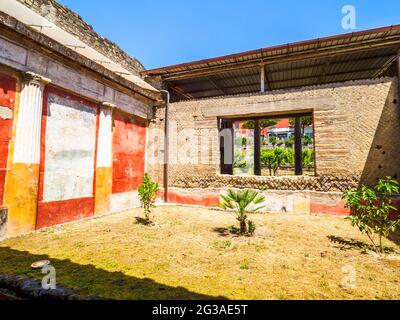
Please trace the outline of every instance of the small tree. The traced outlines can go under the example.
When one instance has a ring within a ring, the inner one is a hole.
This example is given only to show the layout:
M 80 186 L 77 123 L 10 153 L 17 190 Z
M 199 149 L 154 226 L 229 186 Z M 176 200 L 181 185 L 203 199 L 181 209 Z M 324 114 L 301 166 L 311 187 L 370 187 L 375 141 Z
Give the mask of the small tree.
M 289 139 L 285 141 L 285 144 L 286 148 L 291 148 L 293 147 L 295 142 L 294 137 L 293 137 L 289 138 Z
M 308 136 L 304 136 L 302 140 L 302 144 L 305 146 L 311 145 L 312 143 L 312 138 Z
M 269 139 L 270 144 L 274 146 L 277 144 L 277 137 L 275 136 L 270 136 Z
M 279 120 L 277 119 L 261 119 L 263 120 L 259 120 L 259 123 L 260 129 L 268 128 L 274 126 L 278 123 Z M 255 121 L 249 120 L 251 121 L 245 121 L 247 122 L 243 123 L 242 128 L 247 129 L 254 129 L 255 127 Z
M 155 203 L 156 198 L 158 190 L 159 192 L 159 187 L 157 183 L 153 182 L 150 177 L 146 172 L 143 179 L 143 183 L 140 186 L 138 191 L 142 207 L 144 210 L 146 219 L 149 220 L 151 211 L 151 209 L 155 207 L 154 203 Z
M 364 185 L 357 190 L 351 190 L 344 192 L 343 199 L 346 200 L 346 207 L 351 209 L 352 215 L 346 219 L 351 221 L 352 225 L 357 227 L 361 232 L 366 234 L 370 240 L 376 252 L 378 252 L 378 246 L 375 241 L 375 236 L 378 236 L 379 246 L 379 251 L 383 253 L 383 246 L 382 242 L 383 238 L 388 236 L 390 232 L 395 232 L 400 225 L 400 217 L 390 219 L 390 213 L 398 210 L 392 205 L 391 197 L 399 192 L 399 183 L 390 177 L 386 177 L 386 179 L 380 179 L 376 185 L 372 187 Z
M 261 163 L 263 166 L 268 168 L 269 170 L 269 175 L 272 176 L 272 173 L 274 161 L 275 158 L 273 150 L 271 150 L 264 148 L 265 149 L 261 149 L 260 159 Z
M 272 164 L 272 168 L 275 176 L 278 176 L 279 174 L 279 168 L 290 160 L 288 158 L 288 154 L 285 149 L 279 148 L 275 148 L 273 149 L 274 159 Z
M 226 210 L 229 209 L 234 211 L 236 215 L 236 219 L 239 221 L 240 227 L 240 234 L 245 235 L 247 232 L 247 224 L 246 224 L 249 213 L 253 213 L 263 208 L 264 206 L 260 204 L 265 201 L 265 197 L 258 192 L 248 189 L 240 191 L 235 191 L 228 189 L 226 195 L 221 195 L 222 201 L 220 207 Z M 252 222 L 251 227 L 254 231 L 255 226 Z
M 247 138 L 246 137 L 242 137 L 242 148 L 245 149 L 247 148 Z

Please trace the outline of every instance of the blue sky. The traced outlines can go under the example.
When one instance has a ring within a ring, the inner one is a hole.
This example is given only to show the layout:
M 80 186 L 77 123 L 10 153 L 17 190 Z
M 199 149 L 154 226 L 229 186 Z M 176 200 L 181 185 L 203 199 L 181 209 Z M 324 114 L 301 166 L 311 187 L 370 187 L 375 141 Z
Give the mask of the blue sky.
M 274 1 L 262 0 L 119 0 L 58 0 L 79 14 L 99 33 L 116 43 L 129 54 L 139 59 L 147 69 L 239 52 L 264 47 L 349 32 L 342 29 L 341 21 L 343 16 L 341 10 L 344 5 L 353 5 L 356 9 L 356 27 L 355 31 L 400 23 L 400 0 L 350 0 L 346 1 L 332 0 L 305 0 L 301 1 L 283 0 Z

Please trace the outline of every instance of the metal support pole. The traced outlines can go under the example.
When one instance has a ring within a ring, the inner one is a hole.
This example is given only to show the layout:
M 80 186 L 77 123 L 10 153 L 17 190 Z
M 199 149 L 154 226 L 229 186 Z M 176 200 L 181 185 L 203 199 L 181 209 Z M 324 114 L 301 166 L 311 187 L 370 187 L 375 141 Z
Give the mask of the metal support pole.
M 260 132 L 260 127 L 259 120 L 255 120 L 254 123 L 254 174 L 258 176 L 262 175 L 261 174 L 260 155 L 261 151 Z
M 295 175 L 301 175 L 303 174 L 302 161 L 302 135 L 301 122 L 301 118 L 302 117 L 299 116 L 295 117 Z
M 169 113 L 170 95 L 169 91 L 165 90 L 160 90 L 161 92 L 165 94 L 166 98 L 165 105 L 165 117 L 164 122 L 165 120 L 164 135 L 164 154 L 163 175 L 164 197 L 164 202 L 168 204 L 168 185 L 169 183 L 168 178 L 168 174 L 169 152 L 169 118 L 168 120 Z

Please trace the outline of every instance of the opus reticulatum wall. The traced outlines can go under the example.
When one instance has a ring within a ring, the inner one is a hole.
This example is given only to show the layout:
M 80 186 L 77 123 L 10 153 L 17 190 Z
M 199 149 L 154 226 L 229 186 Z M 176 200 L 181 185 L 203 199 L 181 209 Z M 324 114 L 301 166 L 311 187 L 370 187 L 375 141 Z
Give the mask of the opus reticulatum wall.
M 356 81 L 253 95 L 225 97 L 180 102 L 171 104 L 169 109 L 170 137 L 168 175 L 170 190 L 170 200 L 189 204 L 214 205 L 220 193 L 227 188 L 250 188 L 266 190 L 266 210 L 284 212 L 348 214 L 341 199 L 342 191 L 357 186 L 361 183 L 369 184 L 374 182 L 379 178 L 387 176 L 400 177 L 400 118 L 397 99 L 398 95 L 397 78 L 381 78 L 383 79 Z M 291 114 L 295 112 L 312 112 L 314 120 L 316 167 L 315 176 L 276 177 L 232 176 L 220 174 L 219 142 L 217 122 L 218 117 L 262 116 Z M 150 127 L 148 151 L 154 158 L 163 157 L 163 146 L 150 134 L 163 129 L 164 110 L 160 109 Z M 148 171 L 162 183 L 163 179 L 163 166 L 154 161 L 148 165 Z M 187 129 L 191 129 L 195 134 L 187 135 Z

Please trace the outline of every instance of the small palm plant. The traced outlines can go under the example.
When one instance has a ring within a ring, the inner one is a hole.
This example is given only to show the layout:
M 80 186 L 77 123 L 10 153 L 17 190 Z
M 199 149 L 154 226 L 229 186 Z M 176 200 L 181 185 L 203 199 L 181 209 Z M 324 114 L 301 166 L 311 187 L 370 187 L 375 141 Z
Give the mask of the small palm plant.
M 155 207 L 154 205 L 159 188 L 158 184 L 152 181 L 150 177 L 146 172 L 143 179 L 143 183 L 140 186 L 138 191 L 139 193 L 140 200 L 145 213 L 145 219 L 149 221 L 150 217 L 151 209 Z
M 236 218 L 240 224 L 240 234 L 247 234 L 247 223 L 248 214 L 255 212 L 265 207 L 261 203 L 265 202 L 265 196 L 256 191 L 248 189 L 239 191 L 228 189 L 226 195 L 221 195 L 222 201 L 220 207 L 226 210 L 233 210 L 236 214 Z

